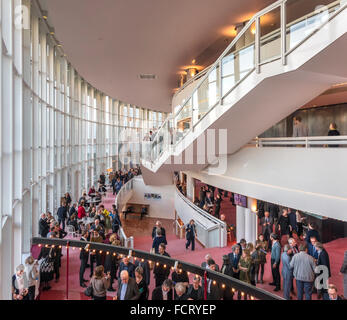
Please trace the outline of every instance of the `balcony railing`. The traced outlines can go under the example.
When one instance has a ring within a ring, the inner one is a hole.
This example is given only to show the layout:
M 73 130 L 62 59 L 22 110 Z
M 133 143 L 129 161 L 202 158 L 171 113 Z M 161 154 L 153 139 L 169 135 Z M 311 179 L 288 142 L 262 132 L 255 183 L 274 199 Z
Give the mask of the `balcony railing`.
M 182 265 L 182 269 L 188 272 L 199 275 L 213 280 L 213 285 L 219 284 L 221 289 L 226 288 L 234 291 L 240 291 L 242 295 L 246 294 L 250 296 L 252 300 L 256 299 L 263 300 L 283 300 L 283 298 L 234 278 L 230 277 L 218 272 L 202 268 L 185 261 L 183 261 L 157 254 L 152 254 L 144 251 L 117 246 L 92 242 L 64 239 L 52 239 L 36 237 L 32 239 L 32 245 L 49 246 L 58 246 L 65 247 L 67 260 L 66 267 L 67 280 L 66 285 L 66 296 L 68 299 L 69 285 L 68 277 L 71 277 L 69 270 L 69 253 L 70 249 L 79 248 L 86 248 L 86 245 L 89 245 L 88 251 L 100 252 L 107 254 L 117 254 L 121 256 L 129 256 L 129 258 L 146 260 L 150 262 L 160 263 L 171 269 L 179 263 Z M 74 276 L 78 277 L 78 273 Z
M 175 205 L 177 213 L 181 220 L 186 224 L 192 219 L 194 220 L 197 228 L 197 238 L 201 244 L 202 244 L 206 247 L 225 247 L 227 244 L 227 227 L 226 223 L 215 217 L 199 207 L 195 205 L 192 201 L 187 198 L 176 188 L 176 194 Z
M 252 73 L 261 73 L 261 66 L 280 59 L 282 64 L 286 65 L 287 56 L 313 35 L 347 7 L 347 0 L 325 1 L 325 6 L 320 6 L 317 0 L 279 0 L 258 13 L 250 20 L 217 60 L 209 69 L 204 76 L 199 79 L 199 83 L 189 97 L 175 114 L 170 115 L 166 120 L 151 143 L 147 153 L 143 158 L 151 166 L 160 159 L 165 152 L 172 153 L 187 134 L 191 133 L 202 120 L 206 116 L 219 105 L 230 103 L 229 98 L 234 90 Z
M 347 148 L 347 136 L 311 136 L 309 137 L 296 137 L 262 138 L 257 138 L 252 140 L 247 146 L 266 147 L 303 147 L 307 148 L 320 147 L 342 147 Z
M 123 207 L 128 200 L 131 196 L 129 192 L 133 190 L 133 181 L 134 177 L 127 182 L 127 183 L 123 185 L 116 196 L 115 200 L 115 204 L 118 210 L 122 210 Z M 119 230 L 119 234 L 120 240 L 123 246 L 127 248 L 133 248 L 134 246 L 134 240 L 133 236 L 127 237 L 125 233 L 123 228 L 120 226 Z

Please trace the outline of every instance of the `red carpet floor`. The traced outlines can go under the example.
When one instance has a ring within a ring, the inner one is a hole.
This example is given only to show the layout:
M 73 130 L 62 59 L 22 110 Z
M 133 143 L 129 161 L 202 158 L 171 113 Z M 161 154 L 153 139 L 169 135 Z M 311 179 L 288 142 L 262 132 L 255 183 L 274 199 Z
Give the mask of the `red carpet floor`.
M 212 248 L 206 249 L 197 243 L 195 251 L 185 250 L 185 239 L 179 239 L 168 231 L 167 241 L 168 239 L 167 251 L 172 257 L 195 264 L 200 265 L 204 260 L 204 256 L 209 252 L 220 267 L 222 263 L 222 255 L 227 254 L 231 251 L 230 246 L 223 248 Z M 330 279 L 330 283 L 334 283 L 337 287 L 340 294 L 343 294 L 343 279 L 339 272 L 343 260 L 344 252 L 347 248 L 347 238 L 343 238 L 324 244 L 330 256 L 332 278 Z M 69 270 L 69 299 L 76 300 L 86 300 L 90 299 L 83 294 L 84 289 L 79 286 L 79 272 L 80 262 L 78 249 L 70 249 Z M 63 249 L 62 265 L 60 271 L 60 279 L 58 283 L 51 281 L 52 290 L 40 292 L 40 300 L 62 300 L 66 298 L 66 248 Z M 150 251 L 152 240 L 150 236 L 135 236 L 134 244 L 135 248 L 146 251 Z M 273 293 L 274 287 L 268 285 L 272 280 L 270 263 L 265 264 L 264 284 L 259 284 L 258 286 Z M 115 199 L 109 192 L 104 200 L 105 208 L 110 208 Z M 39 253 L 39 248 L 33 247 L 33 255 L 36 259 Z M 108 299 L 112 299 L 116 292 L 108 292 Z M 89 280 L 89 275 L 90 269 L 87 269 L 84 277 Z M 150 289 L 154 288 L 154 280 L 152 274 Z M 283 295 L 282 291 L 276 293 L 280 296 Z M 117 285 L 115 280 L 113 287 L 116 289 Z M 268 253 L 267 258 L 270 258 Z M 314 294 L 314 299 L 317 297 Z

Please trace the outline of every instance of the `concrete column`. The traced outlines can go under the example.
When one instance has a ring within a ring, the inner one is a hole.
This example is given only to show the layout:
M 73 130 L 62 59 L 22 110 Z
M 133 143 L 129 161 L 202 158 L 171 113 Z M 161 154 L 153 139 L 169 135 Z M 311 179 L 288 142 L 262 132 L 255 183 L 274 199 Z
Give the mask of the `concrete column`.
M 244 231 L 246 241 L 248 242 L 252 242 L 252 233 L 253 229 L 252 220 L 252 216 L 251 209 L 247 208 L 246 207 L 244 211 L 245 219 L 245 233 Z
M 238 243 L 241 240 L 239 239 L 245 238 L 245 208 L 240 206 L 236 206 L 236 238 Z

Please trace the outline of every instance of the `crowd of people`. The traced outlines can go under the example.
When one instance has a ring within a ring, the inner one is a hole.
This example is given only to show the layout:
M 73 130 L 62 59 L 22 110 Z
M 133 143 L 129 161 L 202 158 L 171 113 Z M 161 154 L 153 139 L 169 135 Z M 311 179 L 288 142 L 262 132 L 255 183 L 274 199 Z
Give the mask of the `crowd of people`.
M 337 293 L 336 286 L 328 282 L 331 275 L 329 255 L 322 243 L 316 226 L 314 222 L 307 222 L 305 217 L 299 211 L 288 208 L 281 208 L 274 204 L 258 201 L 258 215 L 261 231 L 258 240 L 254 243 L 247 243 L 244 238 L 236 245 L 232 247 L 232 252 L 229 256 L 229 261 L 224 257 L 225 270 L 231 276 L 253 285 L 264 283 L 263 279 L 267 254 L 271 256 L 270 261 L 273 280 L 270 284 L 274 286 L 274 292 L 280 291 L 282 282 L 285 299 L 293 299 L 294 295 L 301 301 L 305 295 L 305 300 L 311 300 L 313 293 L 317 292 L 317 299 L 329 299 L 331 292 Z M 199 196 L 194 203 L 207 212 L 224 221 L 225 217 L 220 211 L 223 196 L 228 198 L 228 192 L 214 187 L 207 185 L 200 187 Z M 323 286 L 322 280 L 317 291 L 315 282 L 323 265 L 326 268 L 328 276 Z M 346 261 L 341 268 L 341 273 L 345 275 L 344 286 L 344 295 L 347 296 L 347 274 Z M 186 195 L 185 183 L 176 178 L 176 186 L 181 193 Z M 336 126 L 332 124 L 330 130 L 336 130 Z M 229 200 L 234 203 L 232 192 Z M 296 293 L 293 285 L 294 279 L 296 283 Z M 300 128 L 300 119 L 297 119 L 298 124 Z M 280 274 L 280 266 L 282 262 L 282 269 Z M 233 226 L 227 227 L 234 230 Z M 232 297 L 228 292 L 227 297 Z M 226 265 L 230 262 L 230 267 Z M 238 293 L 238 298 L 242 297 Z
M 81 234 L 81 241 L 87 241 L 105 243 L 110 243 L 116 245 L 121 245 L 118 231 L 122 224 L 116 205 L 112 205 L 112 210 L 108 211 L 101 202 L 102 196 L 107 191 L 106 182 L 106 176 L 102 172 L 96 190 L 93 185 L 89 190 L 88 195 L 84 189 L 78 203 L 73 203 L 70 194 L 66 193 L 62 198 L 55 217 L 49 212 L 41 214 L 39 222 L 39 236 L 46 238 L 64 238 L 67 234 L 66 229 L 76 234 Z M 59 282 L 62 252 L 60 246 L 43 246 L 36 261 L 31 255 L 26 261 L 25 265 L 18 266 L 12 280 L 13 299 L 18 300 L 33 300 L 35 296 L 35 284 L 39 281 L 43 291 L 51 289 L 49 283 L 53 280 Z M 87 251 L 83 249 L 80 254 L 81 265 L 80 270 L 80 285 L 86 288 L 84 276 L 86 268 L 90 268 L 90 277 L 93 277 L 94 271 L 94 265 L 98 266 L 103 265 L 107 271 L 111 274 L 109 290 L 112 291 L 112 285 L 113 281 L 116 277 L 118 256 L 106 257 L 98 255 L 100 254 L 87 253 Z M 121 170 L 109 175 L 108 179 L 110 184 L 114 191 L 118 193 L 122 185 L 128 181 L 133 177 L 141 174 L 140 168 L 132 168 L 127 171 Z M 121 180 L 121 185 L 118 189 L 117 180 Z
M 308 223 L 308 229 L 304 232 L 301 213 L 283 207 L 280 214 L 278 206 L 259 203 L 258 213 L 262 232 L 255 243 L 248 242 L 244 239 L 232 246 L 230 254 L 223 256 L 223 265 L 219 267 L 209 253 L 200 266 L 204 269 L 219 272 L 254 286 L 264 283 L 264 273 L 266 268 L 271 268 L 273 281 L 269 284 L 275 286 L 274 291 L 279 291 L 283 287 L 284 298 L 288 300 L 296 296 L 298 300 L 311 300 L 313 291 L 317 290 L 317 297 L 329 300 L 343 299 L 343 296 L 338 294 L 336 286 L 328 281 L 331 276 L 329 256 L 322 243 L 316 225 L 312 222 Z M 79 281 L 86 294 L 96 300 L 105 300 L 108 291 L 115 291 L 114 282 L 118 281 L 116 300 L 148 300 L 150 295 L 149 287 L 152 271 L 155 279 L 155 288 L 152 293 L 152 300 L 203 300 L 205 286 L 208 300 L 233 300 L 236 294 L 237 299 L 250 299 L 246 293 L 238 292 L 209 278 L 205 281 L 196 275 L 191 283 L 187 273 L 179 263 L 173 270 L 160 262 L 154 263 L 149 261 L 89 250 L 88 245 L 80 250 L 80 264 Z M 62 238 L 66 237 L 65 222 L 81 234 L 80 241 L 103 243 L 119 246 L 121 243 L 118 232 L 122 223 L 115 204 L 110 212 L 101 204 L 97 207 L 93 204 L 88 207 L 84 206 L 84 192 L 78 204 L 71 205 L 71 196 L 67 193 L 62 197 L 56 220 L 50 212 L 42 214 L 39 223 L 39 232 L 42 237 L 55 238 Z M 62 254 L 60 246 L 43 246 L 37 260 L 29 256 L 23 265 L 19 265 L 12 279 L 12 292 L 14 300 L 33 300 L 35 296 L 35 287 L 39 278 L 44 290 L 50 290 L 49 282 L 54 279 L 58 282 Z M 166 250 L 167 241 L 165 229 L 158 220 L 152 231 L 152 253 L 170 257 Z M 118 179 L 124 183 L 140 172 L 136 169 L 132 169 L 127 172 L 120 171 L 109 177 L 109 182 L 113 188 Z M 191 220 L 186 226 L 186 248 L 195 249 L 195 240 L 197 233 L 195 222 Z M 203 207 L 209 204 L 209 200 L 214 192 L 210 186 L 203 186 L 201 190 L 199 205 Z M 347 280 L 347 251 L 340 272 L 345 275 L 345 296 Z M 327 269 L 327 277 L 318 284 L 316 280 L 323 268 Z M 98 187 L 106 185 L 106 178 L 101 174 Z M 89 267 L 89 280 L 85 279 L 85 273 Z M 214 201 L 222 195 L 219 189 Z M 215 203 L 214 212 L 219 211 Z M 93 190 L 89 190 L 90 196 L 94 194 Z M 83 221 L 85 217 L 90 221 Z

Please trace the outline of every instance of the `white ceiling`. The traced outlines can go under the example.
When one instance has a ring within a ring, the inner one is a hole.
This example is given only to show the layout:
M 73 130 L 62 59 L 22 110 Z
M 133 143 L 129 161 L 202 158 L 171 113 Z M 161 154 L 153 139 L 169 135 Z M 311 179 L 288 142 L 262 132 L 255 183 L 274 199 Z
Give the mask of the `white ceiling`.
M 254 14 L 275 0 L 110 0 L 39 0 L 42 9 L 48 10 L 48 23 L 55 28 L 56 37 L 62 44 L 68 59 L 77 70 L 90 84 L 110 96 L 132 104 L 160 111 L 171 111 L 172 90 L 177 87 L 178 73 L 202 52 L 222 36 L 228 37 L 232 26 L 249 19 Z M 156 74 L 157 80 L 140 80 L 138 76 L 143 73 Z

